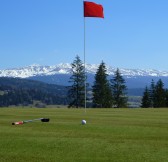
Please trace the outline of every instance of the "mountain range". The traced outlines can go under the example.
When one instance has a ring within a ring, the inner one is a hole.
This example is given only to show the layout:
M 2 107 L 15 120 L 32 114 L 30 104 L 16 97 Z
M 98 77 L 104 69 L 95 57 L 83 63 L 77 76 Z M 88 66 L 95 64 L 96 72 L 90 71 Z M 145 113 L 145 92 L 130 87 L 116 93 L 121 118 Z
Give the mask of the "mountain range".
M 63 63 L 52 66 L 46 66 L 36 65 L 36 64 L 24 67 L 19 68 L 15 68 L 11 69 L 0 70 L 0 77 L 12 77 L 27 78 L 37 76 L 48 76 L 58 74 L 71 74 L 71 64 L 67 63 Z M 168 71 L 162 71 L 151 69 L 126 69 L 123 68 L 119 69 L 122 75 L 126 77 L 141 77 L 145 76 L 158 77 L 168 77 Z M 86 64 L 86 72 L 89 74 L 95 74 L 97 70 L 99 65 L 97 64 Z M 111 66 L 106 66 L 107 70 L 107 72 L 109 75 L 113 75 L 117 68 L 115 68 Z
M 69 78 L 72 74 L 72 71 L 71 64 L 67 63 L 62 63 L 56 65 L 50 66 L 32 65 L 24 67 L 10 69 L 0 70 L 0 77 L 1 77 L 24 78 L 29 79 L 41 81 L 52 84 L 62 85 L 66 86 L 69 85 Z M 127 85 L 129 89 L 134 88 L 146 88 L 144 87 L 150 85 L 152 78 L 155 82 L 156 81 L 161 78 L 167 88 L 168 86 L 168 71 L 162 71 L 151 69 L 129 69 L 119 68 L 121 75 L 125 78 L 126 82 Z M 93 84 L 95 74 L 99 66 L 98 64 L 86 64 L 86 68 L 87 80 L 90 84 Z M 106 65 L 107 71 L 108 76 L 109 74 L 109 80 L 113 76 L 117 68 L 110 66 Z

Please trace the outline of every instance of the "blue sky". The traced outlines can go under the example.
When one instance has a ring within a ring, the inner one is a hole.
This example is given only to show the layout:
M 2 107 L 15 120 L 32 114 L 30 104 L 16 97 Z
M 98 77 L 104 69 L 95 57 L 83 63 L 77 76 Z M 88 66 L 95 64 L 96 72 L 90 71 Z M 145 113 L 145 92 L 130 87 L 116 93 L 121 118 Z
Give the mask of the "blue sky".
M 0 0 L 0 69 L 12 68 L 26 66 L 33 64 L 48 65 L 53 65 L 61 63 L 72 63 L 76 55 L 79 55 L 83 61 L 84 41 L 84 29 L 83 6 L 83 0 L 8 0 Z M 86 18 L 86 63 L 100 64 L 102 60 L 109 65 L 120 68 L 140 68 L 147 69 L 168 70 L 168 0 L 96 0 L 92 1 L 103 5 L 105 19 L 95 18 Z

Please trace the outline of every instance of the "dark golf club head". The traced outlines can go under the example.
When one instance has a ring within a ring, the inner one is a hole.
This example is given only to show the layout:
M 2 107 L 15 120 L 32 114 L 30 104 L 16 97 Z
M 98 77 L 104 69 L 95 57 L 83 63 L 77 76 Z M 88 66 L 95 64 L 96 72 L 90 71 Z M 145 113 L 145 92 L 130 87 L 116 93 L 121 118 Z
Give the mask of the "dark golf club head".
M 40 120 L 43 122 L 49 122 L 50 119 L 48 118 L 44 118 Z

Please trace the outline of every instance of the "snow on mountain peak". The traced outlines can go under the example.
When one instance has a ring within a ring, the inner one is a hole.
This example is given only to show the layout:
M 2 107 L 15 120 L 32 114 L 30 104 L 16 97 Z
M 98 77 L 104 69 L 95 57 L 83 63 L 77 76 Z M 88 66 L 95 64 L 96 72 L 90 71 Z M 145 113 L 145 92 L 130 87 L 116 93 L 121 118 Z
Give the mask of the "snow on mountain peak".
M 56 65 L 50 66 L 43 66 L 36 64 L 35 64 L 28 66 L 25 67 L 12 69 L 0 70 L 0 77 L 12 77 L 16 78 L 17 77 L 22 78 L 26 78 L 36 76 L 44 76 L 58 74 L 70 74 L 72 71 L 71 64 L 67 63 L 61 63 Z M 158 76 L 156 77 L 163 76 L 168 76 L 168 71 L 162 71 L 150 69 L 126 69 L 122 68 L 120 69 L 119 69 L 122 75 L 127 77 L 146 76 Z M 95 74 L 99 66 L 98 64 L 86 64 L 86 72 L 88 73 Z M 113 75 L 117 68 L 116 68 L 106 65 L 107 71 L 107 72 L 109 75 Z

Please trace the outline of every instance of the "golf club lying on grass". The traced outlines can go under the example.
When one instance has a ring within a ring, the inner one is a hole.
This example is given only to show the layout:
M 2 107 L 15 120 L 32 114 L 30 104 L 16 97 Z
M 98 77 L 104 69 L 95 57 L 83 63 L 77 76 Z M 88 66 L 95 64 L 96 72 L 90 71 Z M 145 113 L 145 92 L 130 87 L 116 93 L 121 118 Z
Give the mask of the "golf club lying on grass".
M 29 122 L 38 121 L 36 120 L 41 120 L 41 122 L 49 122 L 50 119 L 48 118 L 38 118 L 40 119 L 27 120 L 23 121 L 13 122 L 12 125 L 19 125 L 24 124 Z

